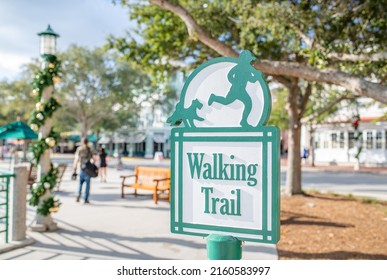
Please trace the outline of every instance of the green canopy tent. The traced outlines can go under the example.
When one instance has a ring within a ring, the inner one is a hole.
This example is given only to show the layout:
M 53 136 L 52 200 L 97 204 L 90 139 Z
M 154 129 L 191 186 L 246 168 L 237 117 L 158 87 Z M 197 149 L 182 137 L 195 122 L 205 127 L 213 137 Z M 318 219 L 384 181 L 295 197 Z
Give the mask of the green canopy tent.
M 38 134 L 37 134 L 26 124 L 20 121 L 16 121 L 8 124 L 4 126 L 0 127 L 0 139 L 36 139 L 38 138 Z
M 37 139 L 39 135 L 35 133 L 28 125 L 23 122 L 19 121 L 15 121 L 8 124 L 4 126 L 0 127 L 0 139 L 9 139 L 26 140 Z M 24 153 L 24 160 L 26 157 L 26 143 L 24 143 L 23 151 Z
M 78 134 L 74 134 L 66 137 L 66 140 L 71 143 L 69 143 L 69 150 L 74 149 L 75 152 L 75 150 L 81 143 L 82 137 Z M 97 136 L 93 134 L 89 134 L 87 137 L 88 141 L 94 145 L 92 146 L 95 146 L 98 140 L 98 138 Z
M 70 136 L 69 136 L 67 140 L 70 141 L 76 142 L 80 142 L 81 140 L 81 136 L 79 135 L 72 135 Z M 98 141 L 98 140 L 97 136 L 93 134 L 89 134 L 87 137 L 89 142 L 93 142 L 93 143 Z

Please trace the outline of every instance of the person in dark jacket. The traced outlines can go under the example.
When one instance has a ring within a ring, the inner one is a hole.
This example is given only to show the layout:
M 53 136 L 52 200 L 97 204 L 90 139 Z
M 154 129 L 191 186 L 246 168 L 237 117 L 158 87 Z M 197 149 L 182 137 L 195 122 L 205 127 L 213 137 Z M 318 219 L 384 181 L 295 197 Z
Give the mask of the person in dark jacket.
M 85 165 L 89 160 L 95 162 L 93 151 L 88 145 L 88 140 L 89 139 L 85 138 L 82 140 L 82 144 L 81 146 L 77 148 L 73 165 L 73 174 L 76 174 L 77 170 L 78 163 L 80 163 L 79 185 L 78 190 L 78 195 L 76 199 L 77 202 L 79 202 L 82 194 L 83 182 L 86 185 L 84 199 L 84 203 L 87 204 L 89 203 L 90 186 L 90 182 L 91 178 L 87 173 L 82 170 Z
M 101 148 L 100 152 L 99 153 L 99 171 L 101 182 L 106 182 L 107 174 L 107 155 L 104 148 Z

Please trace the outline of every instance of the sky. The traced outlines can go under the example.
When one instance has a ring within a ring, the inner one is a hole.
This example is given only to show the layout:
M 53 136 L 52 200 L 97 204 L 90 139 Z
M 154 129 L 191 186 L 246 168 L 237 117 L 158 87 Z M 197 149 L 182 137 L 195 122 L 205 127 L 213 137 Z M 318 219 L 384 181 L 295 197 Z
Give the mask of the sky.
M 21 70 L 21 66 L 27 63 L 33 58 L 39 57 L 39 38 L 37 33 L 46 30 L 48 24 L 50 24 L 52 29 L 61 36 L 57 40 L 57 48 L 60 52 L 66 50 L 71 44 L 75 44 L 91 48 L 104 45 L 109 34 L 120 36 L 125 36 L 125 30 L 129 30 L 129 21 L 126 9 L 119 5 L 113 5 L 111 0 L 0 0 L 0 80 L 6 79 L 11 80 L 16 79 Z

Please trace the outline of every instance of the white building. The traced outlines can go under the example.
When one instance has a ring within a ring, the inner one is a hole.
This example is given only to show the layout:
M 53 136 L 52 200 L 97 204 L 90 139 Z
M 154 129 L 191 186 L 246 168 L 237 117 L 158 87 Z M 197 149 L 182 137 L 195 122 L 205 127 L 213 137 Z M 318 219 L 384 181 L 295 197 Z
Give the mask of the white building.
M 159 96 L 157 93 L 150 97 L 154 101 L 138 100 L 138 103 L 141 104 L 141 109 L 139 117 L 140 122 L 136 128 L 123 128 L 113 135 L 104 137 L 97 142 L 101 145 L 114 146 L 108 150 L 113 150 L 115 155 L 122 153 L 125 155 L 137 157 L 153 158 L 157 152 L 160 156 L 160 152 L 163 157 L 170 157 L 171 150 L 170 145 L 170 132 L 172 128 L 169 124 L 166 123 L 167 118 L 171 115 L 174 109 L 169 108 L 160 102 L 153 102 L 158 100 Z M 179 93 L 183 85 L 185 77 L 182 73 L 177 73 L 173 78 L 169 86 L 173 88 Z M 153 105 L 157 103 L 161 103 L 161 105 Z
M 314 151 L 314 159 L 316 164 L 343 165 L 354 165 L 357 161 L 355 157 L 358 147 L 361 147 L 359 159 L 361 165 L 370 166 L 387 166 L 387 120 L 377 120 L 386 113 L 386 109 L 376 104 L 370 107 L 366 106 L 359 109 L 360 121 L 358 130 L 361 134 L 358 141 L 355 140 L 355 129 L 352 124 L 353 115 L 357 114 L 350 110 L 342 110 L 334 117 L 322 124 L 316 125 L 312 128 L 314 132 L 312 140 Z M 303 126 L 301 138 L 302 147 L 307 147 L 312 152 L 310 148 L 310 128 Z M 363 99 L 360 103 L 365 104 L 369 103 L 369 99 Z

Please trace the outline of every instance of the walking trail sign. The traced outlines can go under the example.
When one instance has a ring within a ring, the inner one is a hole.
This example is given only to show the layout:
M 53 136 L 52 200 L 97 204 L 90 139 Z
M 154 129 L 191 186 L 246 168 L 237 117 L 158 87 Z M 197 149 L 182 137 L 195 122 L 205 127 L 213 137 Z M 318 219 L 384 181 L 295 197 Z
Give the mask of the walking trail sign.
M 183 88 L 180 99 L 175 111 L 167 120 L 173 126 L 184 124 L 171 130 L 171 178 L 172 182 L 171 199 L 171 229 L 172 233 L 206 236 L 211 234 L 230 235 L 241 240 L 266 243 L 277 243 L 279 239 L 279 128 L 265 125 L 271 110 L 271 98 L 269 89 L 262 73 L 254 68 L 250 63 L 256 58 L 248 51 L 243 51 L 239 58 L 222 57 L 211 60 L 201 65 L 190 75 Z

